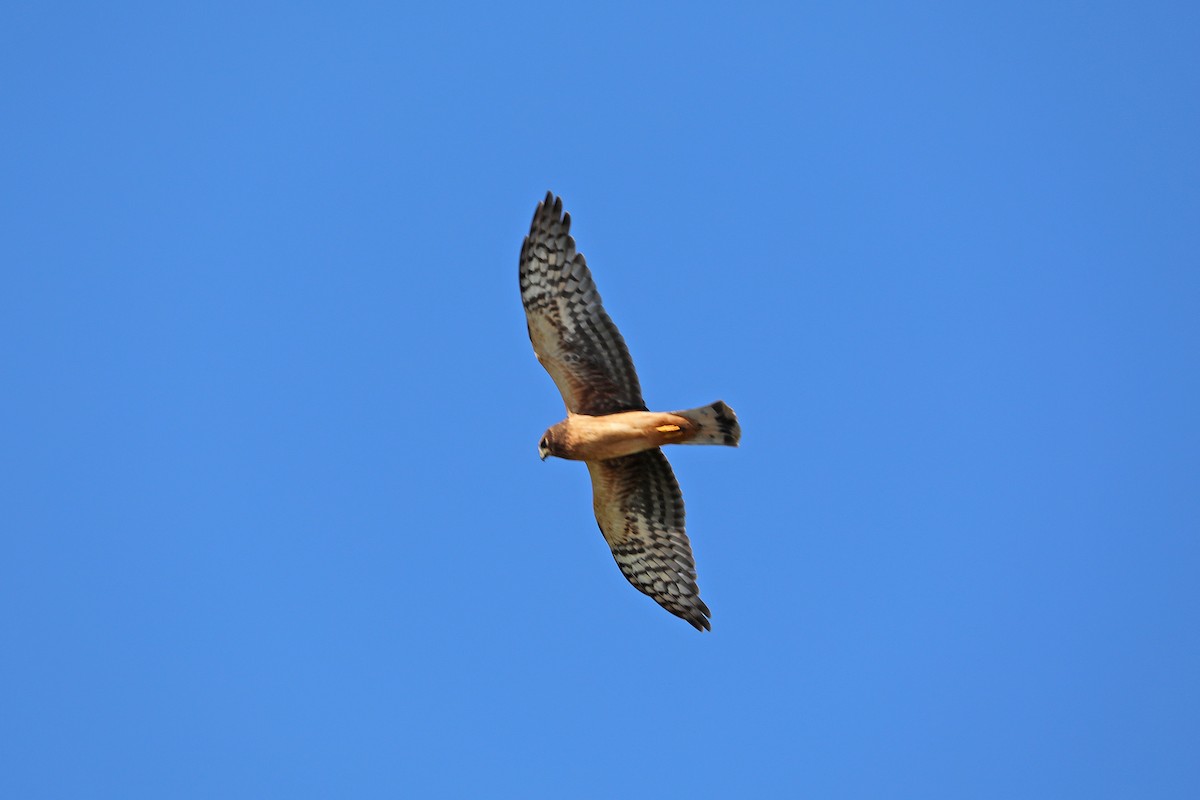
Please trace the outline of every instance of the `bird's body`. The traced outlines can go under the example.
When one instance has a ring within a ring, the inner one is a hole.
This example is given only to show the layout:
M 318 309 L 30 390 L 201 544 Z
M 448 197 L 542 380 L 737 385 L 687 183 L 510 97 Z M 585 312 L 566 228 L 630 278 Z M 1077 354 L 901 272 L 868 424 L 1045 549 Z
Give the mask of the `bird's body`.
M 570 216 L 562 212 L 562 201 L 550 194 L 538 206 L 520 254 L 520 284 L 529 335 L 536 354 L 562 394 L 569 416 L 547 430 L 539 444 L 539 454 L 586 462 L 592 481 L 595 516 L 622 572 L 632 585 L 700 630 L 710 629 L 709 609 L 699 597 L 691 548 L 684 527 L 684 506 L 678 484 L 661 447 L 668 444 L 714 444 L 737 446 L 741 432 L 735 413 L 722 401 L 684 411 L 652 413 L 643 402 L 639 380 L 623 338 L 604 310 L 589 269 L 569 233 Z
M 588 461 L 600 461 L 632 454 L 679 441 L 694 434 L 698 426 L 688 418 L 667 412 L 630 411 L 598 416 L 572 414 L 549 429 L 543 439 L 548 442 L 547 454 L 571 460 Z

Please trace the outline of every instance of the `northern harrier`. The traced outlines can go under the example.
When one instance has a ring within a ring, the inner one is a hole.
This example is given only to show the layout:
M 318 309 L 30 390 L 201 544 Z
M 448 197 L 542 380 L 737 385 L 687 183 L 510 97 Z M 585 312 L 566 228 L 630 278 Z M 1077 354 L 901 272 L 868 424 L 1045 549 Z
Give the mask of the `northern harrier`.
M 694 561 L 684 525 L 684 505 L 678 483 L 660 446 L 667 444 L 711 444 L 737 446 L 741 433 L 735 413 L 722 401 L 686 411 L 650 413 L 643 400 L 637 374 L 623 338 L 604 309 L 583 255 L 577 252 L 569 232 L 570 216 L 562 211 L 562 200 L 549 193 L 538 206 L 520 253 L 519 278 L 529 335 L 538 359 L 552 377 L 566 404 L 567 418 L 547 429 L 538 446 L 543 461 L 549 455 L 586 462 L 592 479 L 595 517 L 620 569 L 633 586 L 699 630 L 710 630 L 710 611 L 699 596 Z

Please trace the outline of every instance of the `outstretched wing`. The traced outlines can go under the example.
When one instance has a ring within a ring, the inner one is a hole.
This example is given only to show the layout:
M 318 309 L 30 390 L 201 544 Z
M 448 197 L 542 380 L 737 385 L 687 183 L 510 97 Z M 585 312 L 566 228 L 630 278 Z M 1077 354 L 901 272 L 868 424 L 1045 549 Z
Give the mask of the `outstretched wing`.
M 576 251 L 574 239 L 569 235 L 570 215 L 562 213 L 562 201 L 548 192 L 545 200 L 538 205 L 520 253 L 519 280 L 529 334 L 535 353 L 554 381 L 570 413 L 598 415 L 628 410 L 646 410 L 635 368 L 621 334 L 604 309 L 583 255 Z
M 710 611 L 699 596 L 694 562 L 684 523 L 685 512 L 682 496 L 669 462 L 659 448 L 605 461 L 587 463 L 592 478 L 595 514 L 601 530 L 623 574 L 635 588 L 648 595 L 671 613 L 682 618 L 699 630 L 710 630 Z

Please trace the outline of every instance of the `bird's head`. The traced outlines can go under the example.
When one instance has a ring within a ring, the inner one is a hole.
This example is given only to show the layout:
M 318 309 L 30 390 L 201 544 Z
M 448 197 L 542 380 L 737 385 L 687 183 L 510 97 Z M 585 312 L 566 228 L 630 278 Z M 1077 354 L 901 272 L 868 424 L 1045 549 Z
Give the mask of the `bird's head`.
M 539 456 L 544 461 L 549 456 L 558 454 L 556 438 L 553 426 L 545 432 L 539 442 L 538 448 Z

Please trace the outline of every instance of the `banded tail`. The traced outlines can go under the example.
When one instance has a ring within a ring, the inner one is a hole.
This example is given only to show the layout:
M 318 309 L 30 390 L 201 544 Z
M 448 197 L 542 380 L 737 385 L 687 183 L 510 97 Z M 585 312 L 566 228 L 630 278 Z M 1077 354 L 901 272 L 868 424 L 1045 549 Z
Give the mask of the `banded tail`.
M 680 444 L 739 446 L 741 429 L 734 411 L 722 400 L 705 406 L 672 413 L 686 418 L 697 424 L 698 430 L 695 435 Z

